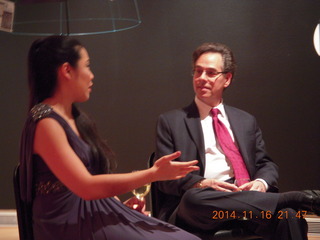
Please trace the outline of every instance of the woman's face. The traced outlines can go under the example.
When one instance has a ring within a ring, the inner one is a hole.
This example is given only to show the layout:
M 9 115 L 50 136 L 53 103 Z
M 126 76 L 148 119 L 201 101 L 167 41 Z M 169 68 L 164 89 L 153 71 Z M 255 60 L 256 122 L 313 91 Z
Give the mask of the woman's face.
M 94 77 L 94 76 L 90 69 L 90 61 L 89 56 L 87 51 L 83 46 L 79 51 L 80 58 L 77 63 L 77 66 L 74 68 L 72 68 L 73 73 L 72 92 L 74 93 L 75 101 L 76 102 L 83 102 L 88 100 L 90 96 L 92 89 L 93 82 L 92 81 Z

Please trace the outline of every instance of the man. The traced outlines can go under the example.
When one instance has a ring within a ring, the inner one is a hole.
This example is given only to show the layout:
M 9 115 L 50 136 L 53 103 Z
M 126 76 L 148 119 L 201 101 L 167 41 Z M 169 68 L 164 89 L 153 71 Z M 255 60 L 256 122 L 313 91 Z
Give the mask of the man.
M 242 218 L 248 219 L 246 227 L 267 239 L 307 239 L 307 227 L 304 219 L 299 216 L 305 213 L 298 209 L 318 211 L 320 199 L 317 192 L 290 192 L 281 194 L 277 193 L 278 168 L 267 154 L 261 132 L 254 117 L 244 111 L 224 104 L 223 99 L 223 92 L 231 84 L 235 71 L 235 62 L 233 54 L 227 46 L 217 43 L 204 43 L 193 52 L 193 86 L 195 94 L 195 100 L 189 106 L 162 114 L 159 118 L 157 127 L 156 150 L 156 159 L 162 156 L 178 150 L 183 153 L 177 161 L 199 160 L 200 170 L 189 174 L 184 178 L 172 181 L 158 182 L 157 185 L 163 194 L 158 218 L 166 221 L 170 221 L 185 229 L 192 231 L 218 230 L 230 223 Z M 226 144 L 226 138 L 231 139 Z

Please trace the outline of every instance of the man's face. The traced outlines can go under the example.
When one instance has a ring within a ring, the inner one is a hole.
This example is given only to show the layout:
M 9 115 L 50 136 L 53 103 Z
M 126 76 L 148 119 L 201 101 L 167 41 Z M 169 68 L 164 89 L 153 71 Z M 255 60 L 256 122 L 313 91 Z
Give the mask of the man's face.
M 222 98 L 223 90 L 230 85 L 232 74 L 230 73 L 220 73 L 224 71 L 223 61 L 222 57 L 220 53 L 215 53 L 209 52 L 201 55 L 195 63 L 194 67 L 193 84 L 194 90 L 196 95 L 198 99 L 213 107 L 219 104 Z

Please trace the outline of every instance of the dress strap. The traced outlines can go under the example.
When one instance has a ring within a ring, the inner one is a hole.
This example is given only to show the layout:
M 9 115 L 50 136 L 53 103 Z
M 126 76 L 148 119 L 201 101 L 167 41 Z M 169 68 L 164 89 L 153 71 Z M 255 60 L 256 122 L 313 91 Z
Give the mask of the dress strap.
M 36 105 L 30 110 L 30 111 L 33 121 L 36 122 L 41 119 L 47 117 L 53 110 L 53 108 L 49 105 L 41 103 L 40 103 Z

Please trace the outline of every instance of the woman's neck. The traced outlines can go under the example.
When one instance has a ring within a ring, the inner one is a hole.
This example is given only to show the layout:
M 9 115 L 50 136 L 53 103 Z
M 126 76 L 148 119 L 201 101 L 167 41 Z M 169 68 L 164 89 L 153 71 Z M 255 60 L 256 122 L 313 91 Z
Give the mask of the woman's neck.
M 72 103 L 65 103 L 61 101 L 58 101 L 53 98 L 49 98 L 42 102 L 45 104 L 47 104 L 51 106 L 55 112 L 61 116 L 69 125 L 72 128 L 76 135 L 78 135 L 80 138 L 80 134 L 77 128 L 74 117 L 72 114 Z
M 72 103 L 68 103 L 60 101 L 56 100 L 58 99 L 51 98 L 49 98 L 45 100 L 44 99 L 43 103 L 50 105 L 56 113 L 57 112 L 60 115 L 67 119 L 73 119 L 72 112 Z

